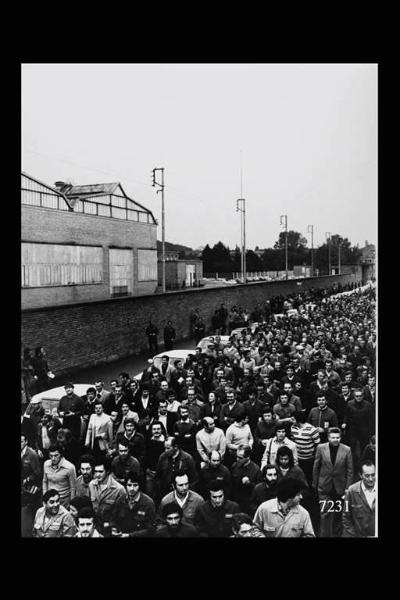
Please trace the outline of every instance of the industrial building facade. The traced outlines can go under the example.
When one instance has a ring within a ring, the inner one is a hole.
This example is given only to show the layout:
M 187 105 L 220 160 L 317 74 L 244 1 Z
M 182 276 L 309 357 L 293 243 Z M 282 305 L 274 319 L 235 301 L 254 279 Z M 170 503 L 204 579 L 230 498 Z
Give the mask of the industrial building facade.
M 21 302 L 22 309 L 95 301 L 118 297 L 153 294 L 157 287 L 157 264 L 156 231 L 157 224 L 151 211 L 128 197 L 119 183 L 114 183 L 78 186 L 62 184 L 52 187 L 22 172 L 21 183 Z

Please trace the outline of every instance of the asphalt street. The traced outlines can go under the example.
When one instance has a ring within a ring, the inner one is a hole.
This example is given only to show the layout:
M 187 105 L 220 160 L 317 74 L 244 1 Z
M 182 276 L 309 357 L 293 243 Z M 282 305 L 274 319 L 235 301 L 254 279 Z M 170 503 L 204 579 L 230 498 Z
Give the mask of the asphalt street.
M 144 369 L 148 365 L 147 360 L 151 357 L 149 353 L 143 353 L 136 356 L 131 356 L 101 365 L 83 369 L 73 373 L 70 377 L 58 377 L 54 380 L 53 387 L 61 386 L 67 381 L 71 381 L 74 383 L 83 383 L 94 384 L 95 381 L 103 381 L 106 389 L 109 389 L 109 383 L 111 379 L 118 378 L 119 373 L 123 371 L 127 372 L 132 377 Z M 195 342 L 193 338 L 192 340 L 185 340 L 174 343 L 174 349 L 195 349 Z M 159 343 L 159 354 L 164 350 L 164 343 Z

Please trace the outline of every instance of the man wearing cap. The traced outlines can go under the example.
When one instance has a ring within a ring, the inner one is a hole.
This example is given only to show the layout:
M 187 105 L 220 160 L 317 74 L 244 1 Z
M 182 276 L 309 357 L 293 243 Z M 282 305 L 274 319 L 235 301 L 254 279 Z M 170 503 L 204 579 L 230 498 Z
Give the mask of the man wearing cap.
M 221 429 L 216 427 L 213 417 L 208 416 L 203 418 L 203 428 L 196 435 L 196 445 L 197 451 L 200 457 L 202 469 L 209 464 L 212 451 L 217 450 L 223 459 L 226 449 L 226 442 L 224 433 Z

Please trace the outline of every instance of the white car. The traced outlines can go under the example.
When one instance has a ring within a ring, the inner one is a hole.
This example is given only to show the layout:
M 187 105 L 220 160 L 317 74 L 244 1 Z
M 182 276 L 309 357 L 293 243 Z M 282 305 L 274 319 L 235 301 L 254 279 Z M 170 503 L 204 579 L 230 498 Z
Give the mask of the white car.
M 153 365 L 154 366 L 160 369 L 162 362 L 162 356 L 168 356 L 170 365 L 174 366 L 174 360 L 180 360 L 184 363 L 189 354 L 195 354 L 195 349 L 177 349 L 175 350 L 165 351 L 160 353 L 156 355 L 151 359 L 149 359 L 149 363 L 151 360 Z M 144 372 L 142 371 L 134 376 L 133 379 L 140 381 Z
M 197 344 L 196 348 L 200 348 L 203 352 L 207 350 L 208 345 L 216 343 L 214 338 L 218 336 L 208 336 L 203 338 L 202 338 L 198 344 Z M 217 337 L 219 337 L 222 345 L 226 346 L 229 341 L 230 337 L 230 336 L 225 335 L 221 335 Z
M 254 333 L 259 324 L 258 322 L 255 322 L 250 325 L 246 327 L 240 327 L 233 330 L 232 329 L 231 335 L 235 335 L 236 334 L 241 335 L 243 331 L 244 330 L 248 329 L 250 327 L 252 335 Z
M 64 386 L 60 386 L 58 387 L 49 389 L 39 393 L 33 396 L 30 401 L 30 404 L 35 405 L 41 404 L 42 408 L 50 408 L 52 413 L 57 416 L 57 411 L 59 403 L 62 397 L 66 395 L 66 392 Z M 81 397 L 85 396 L 86 392 L 89 387 L 94 387 L 94 384 L 74 384 L 73 392 L 77 395 Z

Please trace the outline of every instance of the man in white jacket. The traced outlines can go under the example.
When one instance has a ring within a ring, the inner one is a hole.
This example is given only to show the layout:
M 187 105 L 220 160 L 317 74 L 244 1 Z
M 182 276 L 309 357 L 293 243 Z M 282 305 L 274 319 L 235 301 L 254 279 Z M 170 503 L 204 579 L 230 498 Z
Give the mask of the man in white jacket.
M 113 423 L 110 416 L 104 413 L 104 408 L 102 403 L 100 400 L 96 400 L 94 409 L 96 410 L 90 417 L 86 437 L 85 445 L 87 448 L 92 450 L 94 455 L 103 455 L 107 452 L 110 443 L 113 438 Z
M 209 464 L 212 451 L 217 450 L 220 454 L 221 458 L 223 458 L 226 450 L 226 442 L 224 433 L 221 429 L 216 427 L 213 418 L 208 416 L 203 418 L 203 428 L 196 435 L 196 447 L 202 462 L 202 468 Z

